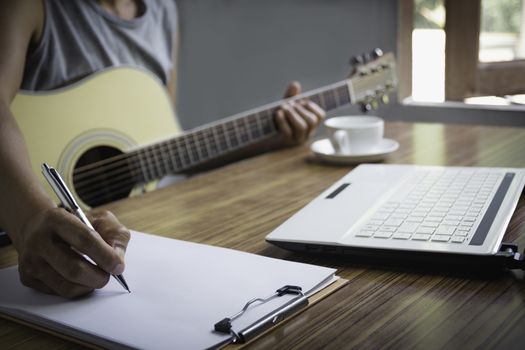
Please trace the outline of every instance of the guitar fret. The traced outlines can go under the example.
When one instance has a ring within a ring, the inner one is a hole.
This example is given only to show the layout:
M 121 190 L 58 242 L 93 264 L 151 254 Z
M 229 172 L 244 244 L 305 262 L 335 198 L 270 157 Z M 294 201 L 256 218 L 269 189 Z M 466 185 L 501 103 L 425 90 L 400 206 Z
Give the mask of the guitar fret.
M 143 169 L 140 157 L 139 156 L 139 152 L 135 150 L 136 151 L 129 152 L 127 161 L 129 169 L 134 173 L 134 177 L 136 178 L 136 183 L 142 183 L 144 180 L 144 176 Z
M 250 137 L 247 126 L 247 123 L 245 119 L 239 119 L 238 122 L 238 127 L 240 131 L 240 136 L 242 143 L 246 144 L 247 143 L 250 141 Z
M 152 180 L 153 179 L 157 178 L 157 169 L 155 157 L 155 153 L 153 151 L 150 147 L 147 147 L 148 152 L 147 152 L 149 159 L 152 176 Z
M 180 169 L 184 169 L 185 167 L 184 159 L 182 154 L 183 150 L 182 144 L 180 138 L 176 140 L 175 141 L 174 143 L 176 147 L 178 160 L 180 164 Z
M 326 110 L 332 110 L 336 108 L 337 106 L 336 102 L 335 97 L 332 90 L 327 90 L 322 93 L 323 98 L 325 102 Z
M 184 163 L 185 163 L 184 166 L 187 167 L 190 165 L 191 165 L 191 160 L 188 148 L 186 143 L 186 139 L 184 135 L 182 138 L 181 136 L 181 143 L 182 155 Z
M 148 158 L 148 162 L 150 166 L 151 179 L 150 181 L 155 179 L 157 178 L 156 171 L 156 166 L 155 162 L 154 155 L 150 147 L 146 147 L 146 151 L 147 150 L 146 154 Z
M 212 128 L 213 139 L 215 142 L 216 153 L 218 156 L 221 152 L 221 143 L 220 136 L 218 133 L 218 132 L 217 128 Z
M 141 149 L 143 150 L 139 150 L 139 158 L 141 165 L 142 171 L 144 175 L 144 182 L 148 182 L 150 181 L 149 170 L 150 168 L 148 160 L 147 151 L 146 149 Z
M 198 146 L 200 142 L 197 136 L 197 133 L 192 134 L 193 137 L 192 142 L 195 146 L 196 150 L 197 159 L 201 160 L 205 158 L 204 157 L 202 151 L 202 147 Z M 190 135 L 191 137 L 191 134 Z
M 155 150 L 153 149 L 157 146 L 155 145 L 147 147 L 150 155 L 150 159 L 152 166 L 153 178 L 157 178 L 159 175 L 158 167 L 158 163 Z
M 166 142 L 161 142 L 159 145 L 159 149 L 160 153 L 159 154 L 162 166 L 163 172 L 164 170 L 163 176 L 164 176 L 171 173 L 171 167 L 169 162 L 169 158 L 166 153 L 165 146 Z
M 182 149 L 180 141 L 180 138 L 178 138 L 172 140 L 172 147 L 174 151 L 175 155 L 175 161 L 178 165 L 178 169 L 182 170 L 185 167 L 182 155 Z
M 322 94 L 323 93 L 320 93 L 316 96 L 318 96 L 318 103 L 321 108 L 326 110 L 326 106 L 324 98 Z
M 350 104 L 350 97 L 348 89 L 346 85 L 346 84 L 342 86 L 341 86 L 336 89 L 339 101 L 338 101 L 340 106 Z
M 157 178 L 159 178 L 166 174 L 164 167 L 164 164 L 162 160 L 162 151 L 160 147 L 160 144 L 155 144 L 157 145 L 153 145 L 152 151 L 154 155 L 155 164 L 157 171 Z
M 166 155 L 164 147 L 165 142 L 161 142 L 160 144 L 159 142 L 159 151 L 158 155 L 160 160 L 160 167 L 163 172 L 161 176 L 164 176 L 171 173 L 170 166 L 168 161 L 168 157 Z
M 206 130 L 207 136 L 207 140 L 209 141 L 210 157 L 213 157 L 217 155 L 218 153 L 218 147 L 217 142 L 215 136 L 215 132 L 214 134 L 213 129 L 208 129 Z
M 230 143 L 233 149 L 239 148 L 240 142 L 238 135 L 236 124 L 234 121 L 228 121 L 226 124 L 228 125 L 227 129 L 229 130 L 229 135 Z
M 212 137 L 213 145 L 213 149 L 215 153 L 214 155 L 216 156 L 220 154 L 220 141 L 218 133 L 216 128 L 212 127 L 210 130 Z
M 171 173 L 172 173 L 172 167 L 170 163 L 170 159 L 169 156 L 166 151 L 166 142 L 161 142 L 160 145 L 160 158 L 162 162 L 162 166 L 164 171 L 164 175 Z
M 262 125 L 261 120 L 262 117 L 261 112 L 257 112 L 254 116 L 256 123 L 256 128 L 259 135 L 259 137 L 263 136 L 264 134 Z
M 204 148 L 203 146 L 202 150 L 204 157 L 204 159 L 208 159 L 211 158 L 211 154 L 210 143 L 209 139 L 207 136 L 207 132 L 208 131 L 204 130 L 200 132 L 201 143 L 202 141 L 204 144 Z
M 199 157 L 197 148 L 195 143 L 192 137 L 192 134 L 188 134 L 185 138 L 186 139 L 186 143 L 188 146 L 188 150 L 192 164 L 195 163 L 197 163 L 200 159 Z
M 315 94 L 311 96 L 310 95 L 309 99 L 316 104 L 320 106 L 321 106 L 320 97 L 318 94 Z
M 222 126 L 224 137 L 226 141 L 227 147 L 228 150 L 233 149 L 232 140 L 232 138 L 228 128 L 227 123 L 223 123 Z
M 148 181 L 151 181 L 154 177 L 154 170 L 152 167 L 151 157 L 150 157 L 148 148 L 145 148 L 144 150 L 144 154 L 146 162 L 148 173 Z
M 141 170 L 140 161 L 138 158 L 138 154 L 135 153 L 137 152 L 129 152 L 131 153 L 126 154 L 124 159 L 126 163 L 126 168 L 129 173 L 130 173 L 135 183 L 138 183 L 142 182 L 142 177 Z
M 335 108 L 338 108 L 342 105 L 339 103 L 340 99 L 339 94 L 337 89 L 334 89 L 333 91 L 332 89 L 334 97 L 336 106 Z
M 273 133 L 275 130 L 275 125 L 273 119 L 273 114 L 270 109 L 269 111 L 268 109 L 264 111 L 264 118 L 262 121 L 262 126 L 263 134 L 267 135 Z
M 260 136 L 259 131 L 257 127 L 257 123 L 254 115 L 249 115 L 248 117 L 247 115 L 248 127 L 249 132 L 252 136 L 252 139 L 258 139 Z
M 223 152 L 227 151 L 229 147 L 228 146 L 227 138 L 224 132 L 224 130 L 221 124 L 220 124 L 216 126 L 216 133 L 218 134 L 219 142 L 219 148 L 221 152 Z
M 173 141 L 167 143 L 168 150 L 171 160 L 172 165 L 173 163 L 173 172 L 175 173 L 179 172 L 178 171 L 181 167 L 179 164 L 180 164 L 180 160 L 177 164 L 178 157 L 178 153 L 176 152 L 174 152 L 174 146 L 173 148 L 174 143 Z

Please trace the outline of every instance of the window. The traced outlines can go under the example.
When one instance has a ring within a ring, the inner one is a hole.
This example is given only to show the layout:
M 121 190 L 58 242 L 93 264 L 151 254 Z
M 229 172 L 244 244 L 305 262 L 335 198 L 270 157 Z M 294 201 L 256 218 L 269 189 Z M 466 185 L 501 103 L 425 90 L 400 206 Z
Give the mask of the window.
M 414 101 L 428 102 L 463 101 L 470 103 L 513 104 L 523 103 L 525 91 L 525 0 L 400 0 L 400 63 L 401 81 L 401 98 L 411 96 Z

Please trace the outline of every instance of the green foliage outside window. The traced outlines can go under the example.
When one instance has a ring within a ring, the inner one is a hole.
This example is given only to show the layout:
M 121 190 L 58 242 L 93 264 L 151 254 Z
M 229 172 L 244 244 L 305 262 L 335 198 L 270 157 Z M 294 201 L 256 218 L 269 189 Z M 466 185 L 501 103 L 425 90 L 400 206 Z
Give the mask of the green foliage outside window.
M 525 0 L 482 0 L 482 8 L 481 31 L 486 32 L 519 33 L 520 29 L 522 12 L 522 2 Z M 415 15 L 414 22 L 415 28 L 429 28 L 434 29 L 443 28 L 444 22 L 444 0 L 415 0 Z
M 516 33 L 520 33 L 520 26 L 522 11 L 522 0 L 482 0 L 482 15 L 481 32 L 493 32 Z

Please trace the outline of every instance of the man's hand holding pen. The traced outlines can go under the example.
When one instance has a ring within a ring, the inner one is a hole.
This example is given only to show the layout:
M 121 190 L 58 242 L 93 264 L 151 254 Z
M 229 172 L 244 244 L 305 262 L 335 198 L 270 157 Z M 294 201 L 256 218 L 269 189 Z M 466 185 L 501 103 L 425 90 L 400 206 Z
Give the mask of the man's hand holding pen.
M 75 216 L 62 208 L 54 207 L 43 211 L 25 225 L 21 237 L 14 242 L 19 253 L 19 270 L 22 283 L 39 291 L 50 294 L 56 294 L 69 298 L 75 298 L 89 293 L 96 289 L 101 288 L 107 284 L 111 274 L 121 275 L 125 267 L 124 256 L 130 236 L 129 232 L 117 219 L 113 214 L 107 211 L 94 212 L 87 215 L 96 232 L 90 229 Z M 97 264 L 92 264 L 76 251 L 86 255 Z

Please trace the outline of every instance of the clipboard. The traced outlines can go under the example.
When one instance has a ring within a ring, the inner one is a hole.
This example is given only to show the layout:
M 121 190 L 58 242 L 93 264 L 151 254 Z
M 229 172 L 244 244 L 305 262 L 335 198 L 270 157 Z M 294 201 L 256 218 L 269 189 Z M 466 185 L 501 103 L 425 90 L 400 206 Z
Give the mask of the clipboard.
M 147 296 L 150 302 L 155 301 L 149 290 L 142 291 L 137 276 L 141 273 L 137 263 L 152 263 L 142 254 L 154 246 L 158 251 L 151 259 L 161 259 L 171 257 L 173 265 L 191 256 L 190 264 L 200 261 L 199 255 L 209 258 L 199 267 L 176 283 L 180 288 L 178 295 L 197 294 L 188 309 L 196 310 L 193 316 L 178 309 L 185 301 L 165 306 L 161 303 L 159 310 L 144 314 L 140 308 L 137 313 L 141 316 L 140 326 L 151 324 L 151 329 L 142 330 L 141 336 L 134 335 L 132 310 L 123 310 L 128 313 L 123 315 L 102 314 L 107 308 L 125 305 L 129 307 L 119 285 L 113 281 L 95 295 L 96 302 L 91 303 L 89 298 L 74 302 L 66 302 L 61 298 L 43 295 L 21 286 L 12 289 L 10 294 L 0 290 L 0 316 L 92 348 L 154 348 L 153 344 L 140 343 L 141 337 L 152 337 L 158 331 L 166 336 L 165 340 L 155 338 L 155 346 L 160 349 L 173 347 L 173 339 L 177 340 L 177 346 L 181 348 L 221 348 L 226 346 L 234 348 L 241 344 L 253 340 L 272 329 L 277 325 L 303 311 L 309 306 L 339 289 L 347 282 L 335 276 L 335 270 L 316 266 L 275 259 L 227 249 L 168 239 L 132 231 L 132 244 L 128 249 L 128 267 L 126 271 L 132 292 L 138 300 Z M 231 318 L 253 297 L 268 295 L 266 299 L 281 289 L 283 280 L 303 288 L 297 293 L 298 289 L 292 289 L 295 293 L 286 292 L 266 303 L 252 302 L 247 308 L 247 312 L 233 320 L 233 330 L 238 334 L 255 325 L 244 339 L 233 337 L 231 333 L 221 333 L 214 330 L 214 325 L 227 316 Z M 234 265 L 237 270 L 228 272 L 235 274 L 246 268 L 256 271 L 252 277 L 241 278 L 231 283 L 217 285 L 213 275 L 221 274 L 211 268 L 207 276 L 201 276 L 201 271 L 207 271 L 210 264 L 218 270 L 224 270 Z M 19 283 L 17 269 L 9 268 L 0 271 L 0 281 L 8 283 Z M 109 325 L 119 323 L 118 317 L 132 323 L 105 334 L 100 333 L 104 325 L 98 325 L 99 319 Z M 179 314 L 170 313 L 164 320 L 159 312 L 173 307 Z M 189 333 L 177 333 L 181 323 L 188 323 Z M 33 298 L 30 307 L 22 305 L 26 298 Z M 184 278 L 190 278 L 193 286 L 183 285 Z M 91 322 L 79 320 L 87 312 L 87 318 L 92 317 Z M 203 301 L 198 298 L 204 295 L 216 300 Z M 190 322 L 199 318 L 203 321 L 196 326 Z M 183 267 L 179 266 L 173 275 L 178 275 Z M 155 322 L 164 328 L 155 330 Z M 210 305 L 218 306 L 216 310 L 209 310 Z M 114 316 L 118 316 L 116 320 L 105 320 Z M 292 308 L 286 311 L 282 310 L 293 304 Z M 268 288 L 270 283 L 279 287 Z M 272 321 L 260 323 L 261 319 Z M 264 270 L 268 272 L 268 276 L 263 275 Z M 145 271 L 150 267 L 141 267 Z M 219 298 L 225 303 L 218 303 Z M 201 300 L 198 305 L 194 300 Z M 105 298 L 113 301 L 107 303 Z

